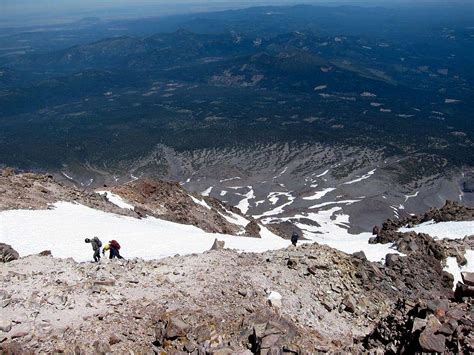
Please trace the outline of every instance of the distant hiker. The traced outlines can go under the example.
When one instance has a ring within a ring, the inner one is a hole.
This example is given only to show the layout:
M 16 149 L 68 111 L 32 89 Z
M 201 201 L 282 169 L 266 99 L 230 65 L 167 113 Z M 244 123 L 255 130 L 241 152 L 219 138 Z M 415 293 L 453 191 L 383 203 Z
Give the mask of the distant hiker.
M 95 262 L 99 262 L 101 257 L 100 256 L 100 248 L 102 247 L 102 243 L 98 237 L 94 237 L 92 240 L 88 238 L 85 239 L 85 243 L 90 243 L 94 252 L 93 254 L 93 258 Z
M 109 251 L 109 259 L 118 258 L 118 259 L 122 259 L 124 258 L 120 255 L 119 251 L 121 247 L 119 243 L 116 240 L 112 240 L 105 244 L 103 249 L 103 253 L 104 255 L 106 251 Z
M 296 247 L 299 237 L 298 233 L 294 232 L 293 233 L 291 239 L 291 243 Z

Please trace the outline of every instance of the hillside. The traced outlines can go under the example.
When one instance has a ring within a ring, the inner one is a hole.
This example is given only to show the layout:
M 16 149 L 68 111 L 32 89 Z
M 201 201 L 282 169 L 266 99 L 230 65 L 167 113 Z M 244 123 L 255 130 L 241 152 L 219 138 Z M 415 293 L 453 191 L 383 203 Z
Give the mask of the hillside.
M 402 346 L 415 350 L 430 349 L 432 337 L 449 351 L 472 349 L 472 325 L 468 326 L 472 303 L 446 300 L 451 294 L 447 274 L 433 271 L 432 278 L 427 284 L 423 277 L 418 278 L 428 289 L 421 291 L 415 284 L 399 282 L 407 270 L 400 270 L 399 266 L 409 267 L 410 272 L 420 272 L 420 264 L 396 262 L 384 266 L 371 263 L 362 258 L 347 255 L 326 247 L 315 244 L 258 254 L 217 251 L 147 262 L 137 259 L 124 262 L 102 262 L 98 265 L 87 263 L 78 264 L 70 259 L 56 259 L 49 256 L 32 256 L 8 263 L 1 268 L 3 316 L 0 335 L 2 351 L 7 352 L 71 352 L 120 353 L 126 351 L 145 353 L 173 352 L 223 354 L 240 353 L 244 354 L 273 352 L 298 354 L 317 351 L 358 351 L 398 349 Z M 397 330 L 411 334 L 409 338 L 397 338 L 399 333 L 380 333 L 378 329 L 388 323 L 394 312 L 400 316 Z M 411 329 L 409 313 L 418 310 L 423 334 Z M 431 333 L 440 327 L 457 327 L 456 332 L 445 330 L 441 336 Z M 423 335 L 429 338 L 428 345 L 423 342 Z M 417 305 L 420 298 L 427 299 Z

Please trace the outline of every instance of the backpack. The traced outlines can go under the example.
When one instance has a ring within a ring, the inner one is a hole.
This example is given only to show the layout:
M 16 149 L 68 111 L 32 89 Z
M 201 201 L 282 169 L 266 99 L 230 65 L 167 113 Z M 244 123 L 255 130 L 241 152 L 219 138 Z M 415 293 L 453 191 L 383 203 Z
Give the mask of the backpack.
M 98 237 L 95 237 L 94 239 L 97 244 L 99 248 L 102 247 L 102 243 Z
M 111 247 L 113 247 L 115 249 L 120 250 L 121 247 L 119 243 L 115 240 L 111 240 L 109 243 Z

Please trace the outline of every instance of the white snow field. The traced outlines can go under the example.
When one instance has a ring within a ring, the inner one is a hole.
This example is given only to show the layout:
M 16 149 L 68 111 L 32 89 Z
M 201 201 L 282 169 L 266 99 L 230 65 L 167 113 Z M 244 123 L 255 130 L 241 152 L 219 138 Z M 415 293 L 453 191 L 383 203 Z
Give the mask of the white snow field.
M 399 231 L 402 232 L 409 232 L 413 231 L 417 233 L 424 233 L 428 234 L 433 237 L 441 239 L 460 239 L 466 236 L 474 235 L 474 221 L 470 221 L 444 222 L 436 223 L 433 221 L 429 221 L 411 228 L 400 228 Z
M 291 243 L 275 235 L 266 228 L 262 228 L 262 238 L 253 238 L 207 233 L 196 227 L 174 223 L 154 218 L 138 219 L 100 211 L 81 205 L 63 202 L 53 204 L 54 208 L 47 210 L 17 210 L 0 212 L 0 242 L 12 245 L 22 256 L 38 253 L 44 250 L 51 250 L 54 257 L 67 258 L 71 257 L 78 261 L 85 261 L 92 260 L 92 250 L 90 245 L 84 242 L 84 238 L 98 236 L 104 243 L 114 238 L 122 245 L 121 254 L 126 258 L 140 257 L 146 259 L 156 259 L 181 254 L 199 253 L 210 249 L 215 238 L 225 241 L 225 247 L 241 251 L 256 252 L 284 248 Z

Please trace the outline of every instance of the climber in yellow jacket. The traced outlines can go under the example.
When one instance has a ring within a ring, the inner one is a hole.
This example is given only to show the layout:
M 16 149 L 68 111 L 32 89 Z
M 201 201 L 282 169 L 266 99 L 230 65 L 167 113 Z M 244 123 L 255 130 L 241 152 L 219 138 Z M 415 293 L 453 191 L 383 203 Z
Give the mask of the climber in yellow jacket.
M 104 255 L 106 251 L 110 251 L 109 254 L 109 259 L 117 258 L 119 259 L 123 259 L 119 252 L 120 248 L 121 248 L 119 243 L 117 241 L 113 240 L 103 245 L 103 253 Z

